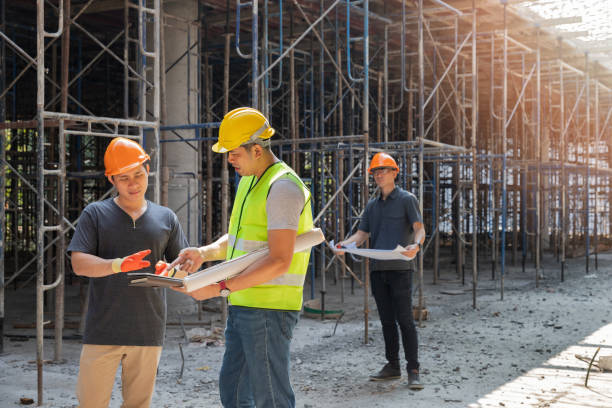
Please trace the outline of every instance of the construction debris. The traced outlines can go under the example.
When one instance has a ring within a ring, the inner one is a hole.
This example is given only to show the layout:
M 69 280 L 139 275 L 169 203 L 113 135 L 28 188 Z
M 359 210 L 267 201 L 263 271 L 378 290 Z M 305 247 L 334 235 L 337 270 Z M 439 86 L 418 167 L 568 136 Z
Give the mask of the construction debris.
M 187 336 L 190 342 L 199 343 L 204 343 L 208 346 L 223 346 L 225 341 L 224 338 L 224 331 L 223 327 L 214 327 L 211 329 L 203 328 L 194 328 L 187 330 Z

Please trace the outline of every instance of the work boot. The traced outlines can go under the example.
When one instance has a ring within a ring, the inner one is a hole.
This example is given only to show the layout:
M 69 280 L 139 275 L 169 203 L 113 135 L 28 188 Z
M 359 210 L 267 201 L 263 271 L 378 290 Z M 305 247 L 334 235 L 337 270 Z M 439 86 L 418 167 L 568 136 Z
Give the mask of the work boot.
M 420 381 L 419 375 L 419 371 L 416 369 L 409 369 L 408 372 L 408 385 L 409 389 L 414 390 L 422 390 L 424 387 L 422 383 Z
M 397 379 L 401 377 L 401 370 L 398 364 L 387 363 L 377 374 L 369 376 L 371 381 L 383 381 Z

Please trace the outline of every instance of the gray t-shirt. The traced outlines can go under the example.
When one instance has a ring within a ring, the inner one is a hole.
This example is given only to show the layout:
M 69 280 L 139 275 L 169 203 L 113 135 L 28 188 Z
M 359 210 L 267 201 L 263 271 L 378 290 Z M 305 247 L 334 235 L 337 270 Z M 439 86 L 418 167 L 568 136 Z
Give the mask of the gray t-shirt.
M 81 252 L 97 256 L 104 259 L 121 258 L 146 249 L 153 251 L 144 259 L 150 262 L 152 266 L 138 271 L 154 273 L 154 264 L 160 260 L 173 261 L 183 247 L 187 247 L 188 243 L 176 216 L 171 210 L 148 201 L 146 212 L 135 221 L 110 198 L 90 204 L 84 209 L 74 235 L 68 248 L 68 252 Z M 165 290 L 161 288 L 128 287 L 129 278 L 124 272 L 99 278 L 89 278 L 89 300 L 83 344 L 110 345 L 162 346 L 165 332 L 166 310 Z
M 369 201 L 364 212 L 358 229 L 370 234 L 370 248 L 377 249 L 393 249 L 398 245 L 405 246 L 414 243 L 414 237 L 413 222 L 422 222 L 418 201 L 413 194 L 397 187 L 383 200 L 381 194 Z M 371 260 L 371 270 L 401 270 L 414 269 L 413 261 L 391 260 L 384 261 L 380 260 Z
M 271 185 L 266 202 L 267 222 L 267 230 L 284 229 L 298 230 L 299 218 L 305 204 L 305 198 L 302 189 L 292 180 L 288 178 L 280 178 Z

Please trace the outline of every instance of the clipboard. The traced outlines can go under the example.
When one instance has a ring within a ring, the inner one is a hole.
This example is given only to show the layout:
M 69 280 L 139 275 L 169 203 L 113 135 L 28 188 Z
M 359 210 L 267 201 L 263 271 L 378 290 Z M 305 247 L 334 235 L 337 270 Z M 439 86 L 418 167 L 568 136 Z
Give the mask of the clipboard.
M 130 280 L 129 286 L 144 287 L 183 287 L 184 283 L 182 278 L 178 278 L 163 276 L 158 275 L 149 273 L 129 272 L 127 275 Z

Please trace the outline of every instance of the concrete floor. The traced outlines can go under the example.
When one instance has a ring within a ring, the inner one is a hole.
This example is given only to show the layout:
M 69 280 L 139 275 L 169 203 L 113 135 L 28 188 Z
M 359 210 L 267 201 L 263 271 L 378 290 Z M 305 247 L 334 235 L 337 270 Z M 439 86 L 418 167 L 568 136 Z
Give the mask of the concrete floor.
M 453 282 L 455 272 L 443 271 L 443 283 L 433 286 L 430 277 L 426 277 L 425 300 L 431 316 L 419 330 L 423 391 L 415 392 L 408 390 L 405 379 L 384 383 L 368 381 L 368 376 L 384 364 L 384 345 L 373 299 L 369 298 L 371 313 L 368 344 L 364 344 L 363 291 L 357 286 L 352 296 L 346 282 L 345 303 L 339 303 L 339 286 L 328 281 L 328 308 L 346 311 L 333 336 L 334 322 L 302 318 L 295 331 L 292 346 L 292 380 L 299 407 L 602 407 L 612 407 L 612 373 L 591 372 L 588 389 L 584 387 L 587 364 L 575 358 L 575 354 L 591 356 L 601 346 L 600 355 L 612 355 L 612 254 L 601 254 L 598 272 L 585 277 L 583 259 L 569 260 L 564 283 L 559 282 L 559 265 L 547 257 L 544 263 L 544 278 L 539 289 L 535 288 L 532 269 L 524 274 L 518 268 L 508 267 L 505 283 L 505 300 L 499 301 L 499 281 L 490 281 L 490 271 L 482 267 L 477 309 L 473 310 L 469 280 L 465 287 Z M 186 326 L 188 336 L 200 335 L 209 336 L 208 343 L 192 342 L 182 347 L 186 359 L 182 380 L 177 382 L 181 360 L 178 344 L 185 340 L 180 326 L 169 325 L 152 407 L 219 407 L 218 374 L 223 353 L 222 338 L 210 334 L 210 322 L 220 326 L 218 313 L 205 312 L 203 327 Z M 0 406 L 5 407 L 18 406 L 21 397 L 36 398 L 35 340 L 18 341 L 8 336 L 5 340 L 5 354 L 0 357 Z M 74 394 L 80 348 L 79 340 L 65 340 L 64 345 L 64 362 L 46 364 L 44 371 L 44 407 L 75 407 L 77 402 Z M 7 321 L 4 333 L 24 335 L 34 331 L 12 328 L 15 321 L 34 321 L 31 307 L 34 303 L 32 289 L 16 293 L 8 290 Z M 78 290 L 77 286 L 69 288 L 67 300 L 67 321 L 78 319 Z M 113 393 L 111 407 L 118 407 L 122 401 L 118 380 Z M 53 340 L 45 340 L 45 359 L 53 358 Z M 184 318 L 186 322 L 197 322 L 197 316 L 193 314 Z M 71 337 L 76 330 L 66 329 L 66 334 Z

